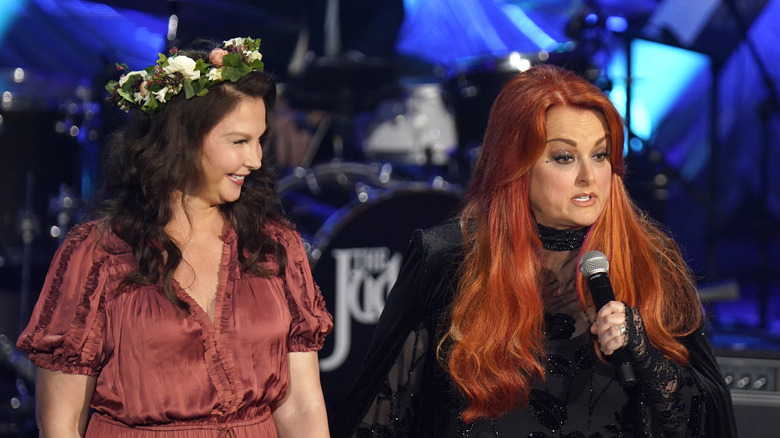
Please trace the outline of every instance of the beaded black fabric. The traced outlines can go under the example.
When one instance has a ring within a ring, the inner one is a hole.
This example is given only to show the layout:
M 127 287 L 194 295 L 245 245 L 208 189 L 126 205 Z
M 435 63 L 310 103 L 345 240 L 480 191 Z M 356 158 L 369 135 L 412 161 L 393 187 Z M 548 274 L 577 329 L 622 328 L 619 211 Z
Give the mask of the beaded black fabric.
M 564 251 L 576 249 L 581 247 L 587 234 L 589 227 L 571 230 L 560 230 L 545 226 L 541 224 L 537 224 L 540 238 L 545 249 L 555 251 Z
M 565 340 L 570 338 L 575 331 L 575 319 L 570 315 L 563 313 L 544 313 L 545 331 L 545 335 L 551 340 Z

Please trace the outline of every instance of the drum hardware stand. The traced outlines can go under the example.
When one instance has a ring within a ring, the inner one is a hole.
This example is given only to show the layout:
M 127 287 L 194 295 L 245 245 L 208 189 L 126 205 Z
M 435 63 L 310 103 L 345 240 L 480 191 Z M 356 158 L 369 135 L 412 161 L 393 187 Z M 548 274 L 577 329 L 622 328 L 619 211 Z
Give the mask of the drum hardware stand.
M 33 197 L 35 181 L 35 175 L 29 171 L 26 176 L 25 199 L 25 206 L 20 215 L 19 226 L 23 244 L 21 274 L 19 332 L 23 330 L 30 315 L 29 309 L 32 255 L 32 245 L 37 228 L 37 221 L 33 212 Z M 10 401 L 11 407 L 23 417 L 32 418 L 34 424 L 34 397 L 27 388 L 34 387 L 35 375 L 35 366 L 25 356 L 18 352 L 13 344 L 6 335 L 0 333 L 0 365 L 4 368 L 9 368 L 14 371 L 17 377 L 15 386 L 18 397 L 12 397 Z M 0 428 L 12 433 L 17 434 L 20 428 L 19 423 L 3 424 Z
M 353 118 L 361 111 L 368 111 L 374 109 L 382 99 L 398 93 L 394 68 L 389 60 L 346 55 L 314 58 L 306 65 L 298 76 L 291 78 L 286 91 L 291 108 L 305 110 L 323 110 L 331 113 L 319 127 L 312 140 L 312 144 L 317 146 L 308 151 L 303 163 L 310 166 L 316 153 L 320 151 L 322 143 L 329 129 L 333 131 L 332 138 L 334 159 L 351 161 L 363 159 L 362 154 L 353 140 Z
M 0 369 L 10 369 L 16 376 L 15 386 L 16 395 L 11 398 L 10 405 L 19 416 L 19 422 L 7 424 L 0 424 L 0 434 L 11 433 L 15 436 L 24 436 L 35 431 L 34 404 L 34 391 L 30 391 L 35 385 L 35 365 L 23 354 L 17 350 L 11 340 L 4 334 L 0 334 Z M 23 245 L 22 250 L 19 314 L 19 333 L 23 331 L 30 316 L 31 292 L 31 278 L 33 247 L 36 234 L 40 231 L 40 225 L 34 211 L 35 174 L 29 171 L 26 175 L 25 198 L 24 209 L 20 212 L 19 229 Z M 50 201 L 49 213 L 56 214 L 59 230 L 58 243 L 62 243 L 70 223 L 78 206 L 78 202 L 65 184 L 61 184 L 59 195 Z
M 309 146 L 300 166 L 306 168 L 310 167 L 328 130 L 330 129 L 332 122 L 332 117 L 327 114 L 318 126 L 310 142 Z
M 30 315 L 30 290 L 32 261 L 33 241 L 38 228 L 38 223 L 33 212 L 35 176 L 31 171 L 26 174 L 25 203 L 24 209 L 21 213 L 19 226 L 23 245 L 21 270 L 20 299 L 19 332 L 23 330 Z
M 35 365 L 21 353 L 15 347 L 5 334 L 0 334 L 0 369 L 4 369 L 4 374 L 10 377 L 11 373 L 5 372 L 6 368 L 16 375 L 15 386 L 16 396 L 12 396 L 8 402 L 13 410 L 16 421 L 0 425 L 0 436 L 33 436 L 36 430 L 34 394 L 31 390 L 35 385 Z

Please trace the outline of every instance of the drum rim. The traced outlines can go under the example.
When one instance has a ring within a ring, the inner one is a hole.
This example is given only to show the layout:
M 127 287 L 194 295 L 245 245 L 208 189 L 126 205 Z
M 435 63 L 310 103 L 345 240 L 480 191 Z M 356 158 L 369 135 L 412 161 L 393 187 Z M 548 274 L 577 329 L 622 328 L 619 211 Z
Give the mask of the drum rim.
M 434 187 L 430 183 L 418 181 L 403 181 L 397 186 L 381 193 L 370 195 L 366 201 L 353 200 L 340 208 L 326 219 L 312 236 L 308 253 L 310 266 L 313 271 L 323 252 L 329 246 L 331 242 L 346 226 L 350 221 L 372 207 L 384 201 L 398 197 L 424 193 L 441 194 L 458 198 L 458 204 L 462 203 L 465 191 L 462 187 L 455 185 L 445 185 L 441 187 Z M 321 254 L 316 257 L 312 256 L 315 250 Z M 453 213 L 457 212 L 461 208 L 458 206 Z
M 392 180 L 392 173 L 389 182 L 381 182 L 380 177 L 383 164 L 375 162 L 369 163 L 347 162 L 333 162 L 320 164 L 310 167 L 298 167 L 294 169 L 292 173 L 278 180 L 276 186 L 277 193 L 282 195 L 306 179 L 307 175 L 313 175 L 317 178 L 342 174 L 347 173 L 368 177 L 373 185 L 375 182 L 377 187 L 391 187 L 400 182 Z

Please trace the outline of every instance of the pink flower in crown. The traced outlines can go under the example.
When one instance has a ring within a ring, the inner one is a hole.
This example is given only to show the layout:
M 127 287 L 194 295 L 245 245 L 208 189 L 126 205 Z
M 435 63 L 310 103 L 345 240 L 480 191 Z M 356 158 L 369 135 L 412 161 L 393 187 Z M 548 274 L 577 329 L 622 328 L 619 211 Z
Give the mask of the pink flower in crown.
M 229 52 L 225 50 L 220 48 L 215 48 L 217 49 L 212 50 L 209 55 L 209 59 L 212 64 L 216 66 L 223 66 L 223 57 L 229 53 Z

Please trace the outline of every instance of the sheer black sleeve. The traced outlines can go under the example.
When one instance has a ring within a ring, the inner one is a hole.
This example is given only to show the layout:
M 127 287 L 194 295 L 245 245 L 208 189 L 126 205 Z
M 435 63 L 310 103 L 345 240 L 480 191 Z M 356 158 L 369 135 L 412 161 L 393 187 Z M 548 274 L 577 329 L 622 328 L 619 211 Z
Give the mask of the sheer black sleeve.
M 703 330 L 695 332 L 682 340 L 689 350 L 691 359 L 689 366 L 684 367 L 667 358 L 649 342 L 641 316 L 636 309 L 626 305 L 626 321 L 628 321 L 628 347 L 634 358 L 634 364 L 640 383 L 640 388 L 651 410 L 653 419 L 662 427 L 666 436 L 683 437 L 714 436 L 706 431 L 718 431 L 717 436 L 725 437 L 736 436 L 730 397 Z
M 381 382 L 377 391 L 368 406 L 368 410 L 357 426 L 353 436 L 358 438 L 371 437 L 392 437 L 411 436 L 415 421 L 415 416 L 419 411 L 420 390 L 426 362 L 429 358 L 429 344 L 430 338 L 426 329 L 419 327 L 410 333 L 400 351 L 393 365 Z
M 333 437 L 377 437 L 430 436 L 426 431 L 436 427 L 430 421 L 430 409 L 435 409 L 436 403 L 428 399 L 436 392 L 434 385 L 438 364 L 435 356 L 436 334 L 439 320 L 451 298 L 456 280 L 457 267 L 461 259 L 461 239 L 459 225 L 451 224 L 423 231 L 417 230 L 413 235 L 396 282 L 389 295 L 359 374 L 336 415 L 332 431 Z

